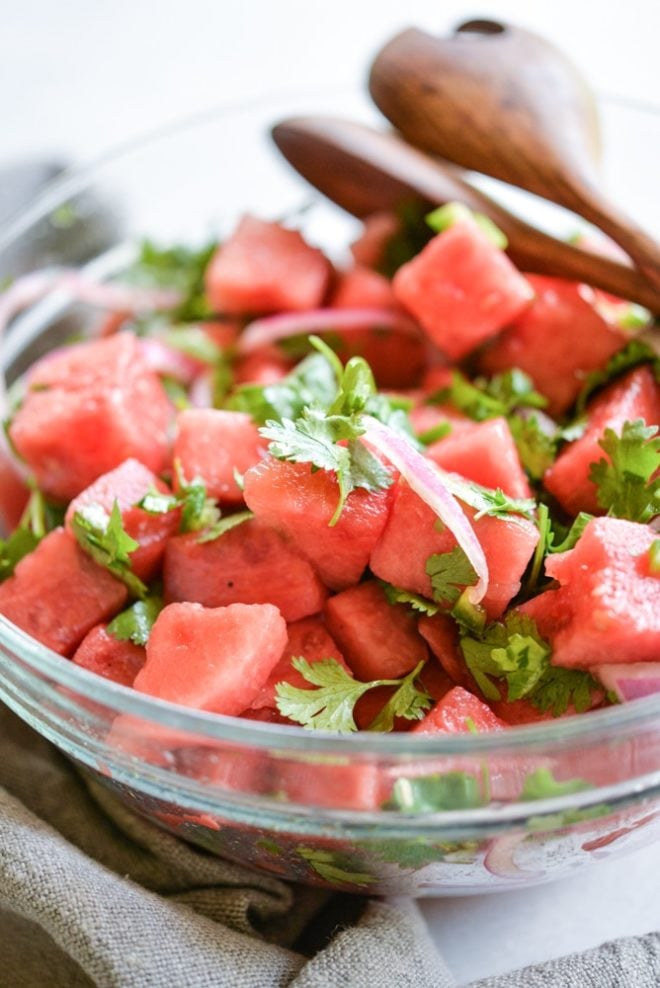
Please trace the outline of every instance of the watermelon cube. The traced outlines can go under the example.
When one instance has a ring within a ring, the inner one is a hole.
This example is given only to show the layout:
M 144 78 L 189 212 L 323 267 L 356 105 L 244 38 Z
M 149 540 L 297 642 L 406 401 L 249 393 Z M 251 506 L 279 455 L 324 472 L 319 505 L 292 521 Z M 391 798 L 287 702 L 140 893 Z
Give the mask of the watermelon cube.
M 186 706 L 228 715 L 237 715 L 247 708 L 261 690 L 281 656 L 287 642 L 286 623 L 275 606 L 268 604 L 233 604 L 226 607 L 206 608 L 196 603 L 176 603 L 166 606 L 160 613 L 152 629 L 147 646 L 147 661 L 134 681 L 134 688 L 146 694 Z
M 322 620 L 316 617 L 309 617 L 294 622 L 288 625 L 288 641 L 280 660 L 272 671 L 268 680 L 251 705 L 251 709 L 276 708 L 276 685 L 281 682 L 286 682 L 300 689 L 309 689 L 313 686 L 291 665 L 293 657 L 302 657 L 311 663 L 328 658 L 334 658 L 349 674 L 350 671 L 336 643 L 327 630 Z
M 527 498 L 532 494 L 509 426 L 505 419 L 498 417 L 475 425 L 472 429 L 449 435 L 427 447 L 427 455 L 446 471 L 454 472 L 487 488 L 500 489 L 512 498 Z
M 359 488 L 349 494 L 337 524 L 329 527 L 339 499 L 339 488 L 334 475 L 323 470 L 313 471 L 309 464 L 284 462 L 268 456 L 256 466 L 247 471 L 244 477 L 244 495 L 246 503 L 259 519 L 280 531 L 311 562 L 325 585 L 334 590 L 344 589 L 357 582 L 367 566 L 371 552 L 385 526 L 391 499 L 391 488 L 374 492 Z
M 69 656 L 94 626 L 109 619 L 121 610 L 127 598 L 127 588 L 106 570 L 98 565 L 82 550 L 69 532 L 60 527 L 47 535 L 34 550 L 18 564 L 13 575 L 0 585 L 0 613 L 33 637 L 56 652 Z
M 136 645 L 130 641 L 121 641 L 108 633 L 106 624 L 100 624 L 93 628 L 85 637 L 73 656 L 73 662 L 103 677 L 126 686 L 132 686 L 135 679 L 146 659 L 146 652 L 144 647 Z
M 235 479 L 235 471 L 241 475 L 265 455 L 267 444 L 261 437 L 250 416 L 242 412 L 198 408 L 185 410 L 179 414 L 173 454 L 175 463 L 179 460 L 183 475 L 188 482 L 197 477 L 204 482 L 208 495 L 225 504 L 232 505 L 242 504 L 242 493 Z
M 625 422 L 643 418 L 647 424 L 654 424 L 660 421 L 660 391 L 648 366 L 640 366 L 608 386 L 589 404 L 587 426 L 582 436 L 565 447 L 544 476 L 544 484 L 570 515 L 583 511 L 598 515 L 604 510 L 598 505 L 596 487 L 589 478 L 591 465 L 608 457 L 598 444 L 608 427 L 620 435 Z
M 431 580 L 426 571 L 426 564 L 430 555 L 451 552 L 458 544 L 449 529 L 438 530 L 436 513 L 401 479 L 398 483 L 387 524 L 371 555 L 370 566 L 375 575 L 400 588 L 432 598 Z M 520 589 L 521 579 L 538 541 L 538 530 L 533 523 L 517 516 L 502 518 L 485 515 L 477 520 L 473 520 L 474 510 L 464 505 L 464 510 L 482 546 L 489 567 L 489 587 L 482 602 L 490 620 L 500 617 L 508 604 Z
M 552 645 L 552 662 L 558 666 L 587 668 L 607 663 L 656 662 L 660 653 L 660 579 L 651 571 L 649 551 L 656 535 L 648 526 L 610 517 L 603 517 L 590 520 L 574 549 L 546 558 L 546 573 L 561 584 L 559 589 L 546 591 L 521 606 L 520 610 L 535 619 L 540 632 Z
M 459 644 L 458 627 L 455 621 L 446 614 L 438 613 L 431 617 L 424 614 L 418 621 L 418 630 L 429 646 L 431 651 L 446 674 L 454 684 L 459 685 L 472 692 L 476 692 L 476 685 L 465 663 Z
M 432 239 L 421 252 L 398 270 L 393 279 L 394 295 L 416 318 L 434 343 L 452 359 L 459 360 L 497 333 L 528 307 L 534 291 L 507 257 L 482 231 L 471 219 L 456 223 Z
M 180 512 L 177 508 L 164 514 L 152 515 L 135 505 L 152 489 L 165 493 L 169 492 L 167 486 L 151 471 L 136 459 L 128 459 L 124 463 L 96 480 L 70 503 L 66 517 L 67 527 L 71 527 L 74 514 L 84 508 L 93 505 L 99 505 L 109 516 L 116 500 L 120 510 L 124 529 L 140 546 L 131 553 L 131 569 L 142 580 L 147 583 L 153 578 L 161 563 L 167 541 L 178 529 Z
M 218 744 L 217 746 L 189 746 L 178 749 L 175 755 L 177 770 L 184 775 L 197 780 L 205 785 L 222 790 L 239 791 L 260 794 L 268 789 L 268 757 L 257 749 L 247 752 L 243 749 Z
M 498 731 L 508 726 L 496 716 L 487 704 L 460 686 L 455 686 L 439 701 L 413 729 L 413 733 L 425 734 L 432 733 L 458 733 Z
M 380 808 L 386 795 L 378 766 L 370 763 L 359 763 L 347 764 L 345 759 L 330 760 L 327 756 L 315 756 L 311 752 L 307 757 L 301 752 L 296 758 L 272 757 L 270 766 L 271 776 L 270 786 L 273 792 L 282 793 L 288 801 L 304 805 L 331 809 L 372 811 Z
M 275 346 L 263 347 L 258 351 L 238 358 L 234 367 L 234 380 L 237 385 L 247 383 L 258 384 L 263 386 L 276 383 L 284 378 L 292 370 L 292 363 L 281 354 Z
M 12 419 L 9 430 L 15 448 L 31 469 L 40 488 L 53 499 L 68 501 L 104 474 L 133 456 L 157 474 L 163 470 L 168 460 L 168 431 L 172 415 L 172 407 L 158 378 L 146 365 L 136 338 L 127 332 L 114 337 L 78 344 L 43 360 L 34 367 L 29 378 L 30 387 L 23 403 Z
M 295 621 L 320 611 L 327 596 L 327 592 L 310 563 L 277 531 L 254 517 L 238 525 L 212 541 L 199 542 L 199 533 L 189 533 L 171 538 L 165 552 L 164 575 L 165 598 L 168 602 L 195 601 L 207 607 L 220 607 L 235 603 L 275 605 L 287 621 Z
M 340 273 L 338 280 L 331 295 L 330 304 L 335 307 L 342 308 L 381 308 L 396 309 L 400 308 L 393 291 L 391 282 L 384 276 L 366 266 L 358 265 Z
M 234 232 L 217 250 L 211 260 L 206 273 L 206 288 L 209 300 L 214 310 L 229 313 L 259 313 L 311 309 L 320 305 L 327 290 L 331 269 L 329 263 L 320 250 L 309 246 L 298 231 L 288 229 L 275 222 L 268 222 L 246 215 L 240 221 Z
M 389 604 L 381 586 L 376 581 L 367 581 L 343 591 L 327 600 L 325 610 L 326 622 L 330 632 L 341 648 L 349 666 L 360 680 L 393 679 L 403 676 L 428 657 L 427 646 L 417 631 L 415 616 L 404 606 Z
M 549 399 L 548 412 L 558 417 L 571 406 L 579 394 L 587 374 L 603 367 L 612 356 L 626 344 L 628 338 L 617 326 L 607 321 L 594 307 L 595 297 L 592 289 L 588 286 L 539 275 L 529 275 L 528 280 L 535 293 L 534 302 L 481 354 L 479 366 L 484 373 L 491 375 L 516 367 L 528 373 L 536 388 Z
M 2 438 L 0 438 L 0 533 L 11 531 L 18 525 L 29 498 L 30 493 L 20 472 L 17 463 L 5 445 Z

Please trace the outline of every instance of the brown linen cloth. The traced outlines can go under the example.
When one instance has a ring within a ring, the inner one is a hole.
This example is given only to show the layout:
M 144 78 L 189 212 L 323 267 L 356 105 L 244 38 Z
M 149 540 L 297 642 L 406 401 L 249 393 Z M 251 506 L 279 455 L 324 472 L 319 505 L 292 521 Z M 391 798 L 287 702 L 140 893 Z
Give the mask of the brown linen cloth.
M 296 886 L 215 857 L 174 838 L 125 809 L 103 790 L 85 781 L 62 755 L 0 706 L 0 988 L 180 988 L 275 988 L 376 988 L 383 983 L 398 988 L 450 988 L 455 982 L 433 945 L 414 902 L 404 899 L 364 900 Z M 473 988 L 629 988 L 653 988 L 660 984 L 660 937 L 653 935 L 606 944 L 603 948 L 474 984 Z

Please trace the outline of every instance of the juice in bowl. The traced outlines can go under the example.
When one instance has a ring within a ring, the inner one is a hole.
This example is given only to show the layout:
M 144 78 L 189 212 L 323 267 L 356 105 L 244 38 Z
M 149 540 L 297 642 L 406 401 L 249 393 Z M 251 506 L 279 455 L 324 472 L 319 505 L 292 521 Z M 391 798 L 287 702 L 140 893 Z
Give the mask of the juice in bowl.
M 656 838 L 660 765 L 660 700 L 650 692 L 657 658 L 657 540 L 652 529 L 658 396 L 644 313 L 590 290 L 519 272 L 477 217 L 451 208 L 431 216 L 379 217 L 363 226 L 312 194 L 279 158 L 267 135 L 274 121 L 309 110 L 347 113 L 347 98 L 317 96 L 222 112 L 151 139 L 53 187 L 5 234 L 0 260 L 68 203 L 92 188 L 120 203 L 127 227 L 120 242 L 73 273 L 52 264 L 5 336 L 2 357 L 8 388 L 13 497 L 5 516 L 12 526 L 29 498 L 17 535 L 4 542 L 0 607 L 0 698 L 130 807 L 178 835 L 220 854 L 293 879 L 362 893 L 461 894 L 541 882 Z M 604 108 L 609 166 L 631 188 L 650 163 L 629 148 L 658 146 L 656 115 L 607 104 Z

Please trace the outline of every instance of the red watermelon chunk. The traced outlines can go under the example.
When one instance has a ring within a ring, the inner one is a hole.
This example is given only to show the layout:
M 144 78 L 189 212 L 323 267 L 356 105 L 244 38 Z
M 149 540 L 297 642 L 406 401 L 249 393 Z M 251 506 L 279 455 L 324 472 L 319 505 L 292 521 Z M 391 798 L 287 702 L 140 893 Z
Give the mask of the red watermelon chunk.
M 241 357 L 237 360 L 234 369 L 234 380 L 237 385 L 247 383 L 266 385 L 276 383 L 284 378 L 292 370 L 292 363 L 283 356 L 275 346 L 263 347 L 258 351 Z
M 571 406 L 579 394 L 587 374 L 603 367 L 614 353 L 624 346 L 628 338 L 619 328 L 604 319 L 594 306 L 594 291 L 588 286 L 539 275 L 529 275 L 528 279 L 535 292 L 535 298 L 531 306 L 521 313 L 502 335 L 489 346 L 480 359 L 480 369 L 489 376 L 516 367 L 527 373 L 538 390 L 549 399 L 548 413 L 558 417 Z
M 0 585 L 0 613 L 43 644 L 63 655 L 70 655 L 93 627 L 118 613 L 124 605 L 127 597 L 126 587 L 89 557 L 66 530 L 59 528 L 47 535 L 34 550 L 18 564 L 13 575 Z
M 244 498 L 235 478 L 235 471 L 241 475 L 260 460 L 266 451 L 267 443 L 262 439 L 249 415 L 241 412 L 212 409 L 189 409 L 180 413 L 177 419 L 177 433 L 174 445 L 174 462 L 180 462 L 183 475 L 188 482 L 197 477 L 204 482 L 209 496 L 227 504 L 241 504 Z
M 29 491 L 13 457 L 5 446 L 4 442 L 0 438 L 0 532 L 9 532 L 18 525 L 29 498 Z
M 520 610 L 534 618 L 542 635 L 553 647 L 552 662 L 559 666 L 587 668 L 610 662 L 621 663 L 656 662 L 660 653 L 660 579 L 650 571 L 649 550 L 656 536 L 646 525 L 604 516 L 590 521 L 573 550 L 547 557 L 546 573 L 560 583 L 560 589 L 546 591 L 521 606 Z
M 374 581 L 368 581 L 343 591 L 327 601 L 325 609 L 326 621 L 330 632 L 341 648 L 349 666 L 360 680 L 389 679 L 400 678 L 429 656 L 426 644 L 417 631 L 415 618 L 406 607 L 389 604 L 382 588 Z
M 275 606 L 268 604 L 257 605 L 233 604 L 227 607 L 205 608 L 195 603 L 175 603 L 164 607 L 153 626 L 147 646 L 147 661 L 134 682 L 135 689 L 153 696 L 186 706 L 228 715 L 237 715 L 247 708 L 262 688 L 279 659 L 286 644 L 286 623 Z
M 494 714 L 490 707 L 473 694 L 459 686 L 455 686 L 439 701 L 413 729 L 413 733 L 425 734 L 432 733 L 460 733 L 496 731 L 504 729 L 507 725 Z
M 152 515 L 135 506 L 151 489 L 169 494 L 167 486 L 156 477 L 154 473 L 135 459 L 129 459 L 115 469 L 99 478 L 73 500 L 67 510 L 66 521 L 69 528 L 75 513 L 86 506 L 99 505 L 109 516 L 116 500 L 122 516 L 123 526 L 128 535 L 139 543 L 139 547 L 131 553 L 131 569 L 142 581 L 149 582 L 155 574 L 160 565 L 168 539 L 177 531 L 180 513 L 178 509 L 162 514 Z
M 427 643 L 442 668 L 453 683 L 472 691 L 476 691 L 476 686 L 463 658 L 459 645 L 457 624 L 451 617 L 445 614 L 439 613 L 431 617 L 425 615 L 420 618 L 418 624 L 418 630 Z
M 38 363 L 30 374 L 30 390 L 10 425 L 11 438 L 18 452 L 33 471 L 39 487 L 52 498 L 69 501 L 98 478 L 133 456 L 157 474 L 164 470 L 168 457 L 168 431 L 172 414 L 172 407 L 158 378 L 146 365 L 136 338 L 126 332 L 114 337 L 78 344 Z
M 268 680 L 251 705 L 252 709 L 277 708 L 275 686 L 282 681 L 301 689 L 309 689 L 314 687 L 291 665 L 293 657 L 302 657 L 311 663 L 328 658 L 334 658 L 349 674 L 350 671 L 337 645 L 320 618 L 309 617 L 295 622 L 288 625 L 288 641 L 280 660 L 271 673 Z
M 323 470 L 312 471 L 310 465 L 285 462 L 268 455 L 261 463 L 247 471 L 244 477 L 244 495 L 246 503 L 259 519 L 282 532 L 313 565 L 325 585 L 334 590 L 344 589 L 357 582 L 367 566 L 371 552 L 385 525 L 391 499 L 391 488 L 376 492 L 356 489 L 349 494 L 337 524 L 329 526 L 340 496 L 335 476 Z
M 397 298 L 416 318 L 436 345 L 453 360 L 461 359 L 486 340 L 493 336 L 527 308 L 534 293 L 528 282 L 516 269 L 503 251 L 496 247 L 474 222 L 466 220 L 456 223 L 432 239 L 420 253 L 398 270 L 393 279 L 394 292 Z
M 375 575 L 397 587 L 432 598 L 431 580 L 426 571 L 426 564 L 430 554 L 451 552 L 457 544 L 452 533 L 447 529 L 438 530 L 436 513 L 401 479 L 398 484 L 387 524 L 371 555 L 370 566 Z M 472 521 L 473 509 L 463 507 L 483 548 L 489 568 L 489 586 L 483 602 L 489 621 L 500 617 L 509 602 L 519 591 L 521 578 L 534 551 L 538 538 L 538 530 L 531 522 L 519 517 L 503 519 L 487 515 Z
M 243 748 L 232 749 L 229 745 L 187 746 L 176 751 L 176 765 L 179 772 L 204 784 L 222 790 L 248 792 L 259 795 L 268 789 L 268 765 L 267 756 L 256 748 L 248 752 Z
M 211 541 L 199 543 L 199 533 L 193 532 L 171 538 L 166 550 L 164 568 L 165 600 L 197 602 L 207 607 L 218 607 L 236 603 L 251 604 L 273 604 L 280 610 L 286 621 L 295 621 L 320 611 L 327 596 L 326 591 L 310 563 L 277 531 L 255 517 L 238 525 Z
M 376 765 L 367 763 L 346 764 L 345 759 L 329 760 L 327 756 L 315 756 L 311 752 L 307 757 L 301 752 L 296 758 L 272 757 L 270 766 L 271 774 L 270 786 L 273 792 L 283 793 L 287 800 L 304 805 L 333 809 L 343 809 L 369 811 L 379 809 L 386 797 L 382 775 Z
M 146 650 L 130 641 L 121 641 L 109 634 L 104 623 L 93 628 L 85 637 L 73 656 L 73 662 L 103 677 L 126 686 L 132 686 L 135 679 L 146 659 Z
M 456 435 L 451 434 L 428 447 L 426 454 L 445 470 L 456 473 L 487 488 L 498 489 L 513 498 L 527 498 L 531 496 L 530 488 L 518 454 L 516 446 L 507 421 L 503 418 L 495 418 L 475 425 L 473 429 L 461 431 Z
M 598 515 L 604 510 L 598 505 L 595 486 L 589 478 L 591 465 L 608 457 L 598 444 L 608 427 L 620 435 L 624 422 L 643 418 L 647 424 L 656 424 L 660 419 L 660 391 L 648 366 L 642 366 L 633 370 L 604 389 L 589 405 L 587 426 L 583 435 L 565 448 L 544 475 L 544 484 L 570 515 L 583 511 Z
M 329 263 L 320 250 L 309 246 L 298 231 L 288 229 L 275 222 L 268 222 L 246 215 L 240 221 L 235 231 L 217 250 L 211 260 L 206 273 L 206 288 L 211 305 L 217 312 L 238 313 L 256 313 L 313 309 L 321 304 L 327 288 L 331 269 Z
M 358 265 L 341 273 L 331 297 L 330 304 L 335 307 L 342 308 L 383 308 L 400 309 L 393 291 L 391 282 L 384 276 L 366 266 Z

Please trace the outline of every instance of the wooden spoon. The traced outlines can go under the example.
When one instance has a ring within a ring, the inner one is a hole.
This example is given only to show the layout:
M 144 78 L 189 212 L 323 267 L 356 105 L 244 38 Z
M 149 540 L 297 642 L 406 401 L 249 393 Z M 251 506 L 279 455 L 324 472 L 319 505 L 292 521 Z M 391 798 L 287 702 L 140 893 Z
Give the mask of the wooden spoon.
M 526 223 L 464 180 L 459 168 L 441 165 L 394 135 L 378 131 L 363 125 L 331 117 L 316 116 L 286 119 L 272 129 L 273 140 L 290 164 L 317 189 L 353 215 L 363 218 L 374 212 L 396 209 L 401 203 L 415 201 L 430 209 L 449 201 L 461 201 L 474 210 L 486 214 L 503 230 L 509 241 L 508 252 L 516 264 L 525 271 L 553 275 L 584 282 L 640 304 L 660 314 L 660 292 L 635 269 L 557 239 Z
M 539 36 L 516 27 L 494 21 L 470 21 L 459 26 L 451 37 L 438 38 L 416 29 L 408 29 L 392 39 L 377 55 L 371 67 L 369 86 L 371 95 L 382 112 L 412 144 L 468 168 L 511 183 L 570 209 L 591 222 L 618 243 L 656 286 L 660 287 L 660 245 L 607 200 L 599 189 L 595 158 L 597 126 L 593 102 L 581 77 L 560 51 Z

